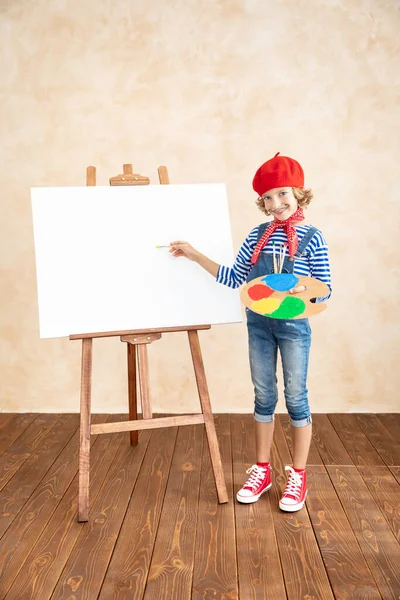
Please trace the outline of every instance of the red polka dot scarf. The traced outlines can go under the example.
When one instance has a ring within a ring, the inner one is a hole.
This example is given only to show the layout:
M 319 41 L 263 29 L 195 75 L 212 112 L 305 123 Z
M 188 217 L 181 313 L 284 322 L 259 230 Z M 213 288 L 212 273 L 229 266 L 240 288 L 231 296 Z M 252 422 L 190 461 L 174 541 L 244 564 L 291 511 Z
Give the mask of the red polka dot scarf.
M 255 247 L 251 260 L 252 265 L 256 264 L 264 246 L 266 245 L 270 237 L 275 230 L 281 227 L 283 228 L 288 240 L 288 247 L 289 255 L 293 258 L 297 250 L 298 244 L 298 238 L 294 223 L 304 220 L 304 214 L 302 209 L 300 206 L 294 214 L 287 219 L 283 221 L 274 218 L 274 221 L 268 226 Z

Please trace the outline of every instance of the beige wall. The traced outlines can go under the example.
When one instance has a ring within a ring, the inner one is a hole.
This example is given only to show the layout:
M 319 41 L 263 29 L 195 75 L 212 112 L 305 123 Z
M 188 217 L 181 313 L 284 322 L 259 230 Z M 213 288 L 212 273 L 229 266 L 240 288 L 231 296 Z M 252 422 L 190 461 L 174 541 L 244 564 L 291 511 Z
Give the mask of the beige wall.
M 172 182 L 223 182 L 227 184 L 234 244 L 237 250 L 250 229 L 263 218 L 254 206 L 251 182 L 256 167 L 278 151 L 296 158 L 304 165 L 307 185 L 314 187 L 315 199 L 308 211 L 308 220 L 323 230 L 330 244 L 334 290 L 328 311 L 313 319 L 313 343 L 309 382 L 312 411 L 399 411 L 399 318 L 397 313 L 399 289 L 399 195 L 398 174 L 399 146 L 399 4 L 390 0 L 218 0 L 135 1 L 78 0 L 0 0 L 1 86 L 1 201 L 0 358 L 2 411 L 78 411 L 79 405 L 80 343 L 65 339 L 39 340 L 33 239 L 29 187 L 83 185 L 87 164 L 98 166 L 98 184 L 107 184 L 108 177 L 120 173 L 123 162 L 133 162 L 135 170 L 156 181 L 156 166 L 167 164 Z M 215 412 L 249 412 L 253 409 L 245 325 L 217 326 L 200 337 Z M 186 336 L 173 333 L 149 348 L 155 410 L 172 412 L 197 410 L 198 406 Z M 124 344 L 112 339 L 95 342 L 93 411 L 118 412 L 126 409 L 126 361 Z M 285 411 L 282 399 L 277 411 Z

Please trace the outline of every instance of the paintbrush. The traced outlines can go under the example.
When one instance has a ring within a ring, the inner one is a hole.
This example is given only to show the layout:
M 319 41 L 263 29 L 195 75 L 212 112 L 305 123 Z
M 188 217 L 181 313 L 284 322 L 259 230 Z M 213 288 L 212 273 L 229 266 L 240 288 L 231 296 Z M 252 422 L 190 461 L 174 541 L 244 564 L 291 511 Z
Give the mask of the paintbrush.
M 284 261 L 285 246 L 282 242 L 281 246 L 279 258 L 280 262 L 279 273 L 283 273 L 282 272 Z
M 155 248 L 170 248 L 173 246 L 167 245 L 156 245 Z M 177 244 L 180 246 L 189 246 L 189 244 Z

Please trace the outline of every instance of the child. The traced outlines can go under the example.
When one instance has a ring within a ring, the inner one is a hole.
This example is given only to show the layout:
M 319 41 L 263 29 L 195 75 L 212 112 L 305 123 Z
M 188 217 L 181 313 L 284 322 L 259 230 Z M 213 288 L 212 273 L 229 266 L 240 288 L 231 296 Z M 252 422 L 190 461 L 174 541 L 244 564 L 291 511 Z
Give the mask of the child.
M 308 400 L 306 384 L 311 335 L 308 319 L 284 320 L 265 317 L 246 308 L 251 375 L 255 393 L 255 406 L 254 410 L 257 462 L 246 472 L 251 475 L 237 494 L 237 501 L 244 503 L 256 502 L 271 486 L 270 454 L 274 427 L 274 412 L 278 398 L 276 373 L 277 351 L 279 347 L 283 368 L 285 401 L 290 418 L 293 447 L 293 466 L 284 467 L 289 473 L 287 484 L 279 505 L 281 510 L 293 512 L 303 508 L 307 493 L 305 468 L 312 435 L 312 422 Z M 300 276 L 310 276 L 320 279 L 330 287 L 330 270 L 327 245 L 321 231 L 305 223 L 303 210 L 310 202 L 313 196 L 311 189 L 304 189 L 304 173 L 299 163 L 293 159 L 277 154 L 257 170 L 253 180 L 253 189 L 258 193 L 257 205 L 265 215 L 273 215 L 273 220 L 262 224 L 252 230 L 241 246 L 233 267 L 219 265 L 196 250 L 186 242 L 178 241 L 172 242 L 170 251 L 175 257 L 183 256 L 198 263 L 221 283 L 235 289 L 243 283 L 273 272 L 273 242 L 279 246 L 287 241 L 288 247 L 282 271 Z M 305 286 L 298 286 L 289 291 L 294 294 L 305 290 Z M 316 298 L 314 302 L 320 302 L 330 297 Z

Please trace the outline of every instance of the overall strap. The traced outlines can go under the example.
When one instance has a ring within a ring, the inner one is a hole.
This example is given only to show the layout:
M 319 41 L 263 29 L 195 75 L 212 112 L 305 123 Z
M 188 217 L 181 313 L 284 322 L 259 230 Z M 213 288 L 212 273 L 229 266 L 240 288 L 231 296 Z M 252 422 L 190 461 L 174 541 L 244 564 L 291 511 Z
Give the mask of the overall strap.
M 270 226 L 272 222 L 270 221 L 269 221 L 259 225 L 257 236 L 257 240 L 256 244 L 260 240 L 266 229 Z
M 300 258 L 304 253 L 309 243 L 315 234 L 318 230 L 315 226 L 311 226 L 304 236 L 299 244 L 297 251 L 295 255 L 296 258 Z

